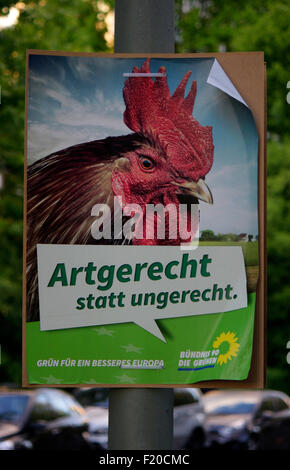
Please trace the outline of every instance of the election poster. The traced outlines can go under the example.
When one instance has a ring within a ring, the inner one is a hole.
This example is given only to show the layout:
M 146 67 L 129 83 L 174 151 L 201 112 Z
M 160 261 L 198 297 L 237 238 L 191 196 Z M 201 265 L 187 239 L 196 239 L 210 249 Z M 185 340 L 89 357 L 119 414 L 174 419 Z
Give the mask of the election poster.
M 264 80 L 260 81 L 264 68 L 262 55 L 189 55 L 123 55 L 75 54 L 29 51 L 27 58 L 24 277 L 23 330 L 24 337 L 23 380 L 24 385 L 91 386 L 186 386 L 200 383 L 229 385 L 242 383 L 262 386 L 264 357 L 256 349 L 264 345 L 263 277 L 265 270 L 263 255 L 264 244 L 263 199 Z M 254 58 L 258 75 L 250 81 L 243 72 L 243 63 Z M 240 73 L 234 80 L 230 73 L 240 63 Z

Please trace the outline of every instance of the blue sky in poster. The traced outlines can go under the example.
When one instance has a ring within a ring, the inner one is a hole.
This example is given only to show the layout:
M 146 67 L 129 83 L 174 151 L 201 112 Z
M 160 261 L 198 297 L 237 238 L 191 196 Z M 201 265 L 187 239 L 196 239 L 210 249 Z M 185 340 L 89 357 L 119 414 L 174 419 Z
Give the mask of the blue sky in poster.
M 134 65 L 140 66 L 144 59 L 101 58 L 69 56 L 30 55 L 29 70 L 28 123 L 28 164 L 53 152 L 78 143 L 132 132 L 123 124 L 123 113 L 125 108 L 121 91 L 125 80 L 122 74 L 130 71 Z M 197 80 L 197 94 L 194 110 L 194 117 L 203 125 L 213 125 L 213 136 L 215 148 L 213 166 L 205 180 L 213 192 L 214 206 L 209 206 L 203 202 L 200 206 L 201 214 L 200 230 L 210 229 L 218 233 L 246 233 L 256 235 L 258 231 L 257 210 L 257 163 L 258 139 L 252 115 L 248 108 L 238 101 L 206 82 L 214 59 L 198 59 L 183 58 L 179 59 L 151 59 L 151 71 L 156 73 L 162 64 L 166 67 L 170 91 L 173 93 L 181 79 L 188 70 L 193 70 L 188 85 L 188 90 L 193 79 Z

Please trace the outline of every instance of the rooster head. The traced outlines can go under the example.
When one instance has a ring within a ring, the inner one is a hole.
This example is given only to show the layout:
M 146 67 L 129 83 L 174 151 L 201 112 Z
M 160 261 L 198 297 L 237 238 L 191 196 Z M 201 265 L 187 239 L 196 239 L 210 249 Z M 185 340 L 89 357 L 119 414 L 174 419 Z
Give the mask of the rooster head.
M 197 203 L 199 199 L 212 204 L 211 192 L 203 180 L 212 166 L 214 149 L 212 135 L 212 128 L 208 126 L 202 126 L 192 115 L 196 94 L 196 80 L 192 84 L 189 92 L 185 98 L 185 90 L 191 71 L 186 73 L 172 96 L 170 95 L 165 68 L 160 66 L 159 75 L 154 82 L 151 76 L 146 77 L 142 75 L 150 72 L 150 62 L 148 58 L 140 68 L 134 67 L 132 71 L 135 75 L 141 72 L 142 76 L 132 76 L 126 80 L 123 90 L 123 94 L 126 107 L 124 114 L 124 123 L 141 138 L 140 144 L 134 151 L 128 152 L 123 156 L 128 160 L 121 170 L 117 169 L 112 173 L 112 188 L 115 196 L 121 196 L 124 204 L 138 204 L 145 210 L 146 204 L 174 204 L 179 207 L 180 202 Z M 192 232 L 191 240 L 196 235 Z

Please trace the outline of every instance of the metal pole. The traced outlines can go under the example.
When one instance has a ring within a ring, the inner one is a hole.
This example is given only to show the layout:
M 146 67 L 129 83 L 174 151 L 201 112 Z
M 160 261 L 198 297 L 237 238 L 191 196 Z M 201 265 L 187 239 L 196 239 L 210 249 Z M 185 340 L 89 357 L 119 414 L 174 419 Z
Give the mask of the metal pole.
M 109 403 L 109 449 L 114 450 L 168 450 L 172 448 L 173 432 L 173 389 L 153 389 L 147 388 L 123 389 L 111 389 Z
M 109 450 L 154 450 L 171 449 L 173 440 L 173 390 L 165 388 L 159 389 L 153 388 L 110 389 L 109 408 Z M 174 53 L 174 0 L 115 0 L 115 52 L 134 53 Z
M 174 0 L 115 0 L 115 52 L 136 53 L 173 53 L 175 49 L 174 22 Z

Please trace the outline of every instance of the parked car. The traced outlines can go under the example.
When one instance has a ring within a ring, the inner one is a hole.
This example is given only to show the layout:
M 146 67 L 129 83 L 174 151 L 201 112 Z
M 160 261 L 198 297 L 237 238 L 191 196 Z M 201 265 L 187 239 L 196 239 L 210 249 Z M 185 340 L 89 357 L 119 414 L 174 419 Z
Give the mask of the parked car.
M 88 424 L 83 407 L 72 397 L 66 392 L 55 389 L 35 389 L 31 390 L 10 390 L 0 391 L 0 450 L 16 450 L 21 449 L 44 450 L 80 450 L 91 449 L 91 446 L 86 439 L 86 433 L 88 429 Z
M 281 411 L 274 414 L 270 411 L 264 415 L 264 422 L 261 426 L 260 432 L 254 435 L 253 437 L 256 443 L 256 448 L 259 450 L 290 450 L 290 409 L 285 409 Z
M 194 449 L 199 449 L 203 448 L 205 441 L 205 429 L 204 431 L 205 415 L 204 408 L 202 399 L 202 395 L 199 389 L 191 388 L 185 388 L 181 389 L 174 389 L 174 449 L 183 449 L 187 448 Z
M 97 448 L 106 449 L 108 448 L 108 417 L 109 395 L 109 390 L 104 388 L 81 388 L 74 390 L 74 395 L 84 408 L 88 422 L 88 434 L 87 438 L 91 444 L 93 446 Z
M 269 413 L 271 413 L 271 419 L 277 415 L 278 411 L 289 408 L 289 399 L 287 395 L 281 392 L 268 390 L 247 390 L 243 391 L 231 390 L 225 391 L 208 392 L 204 397 L 204 403 L 206 414 L 206 446 L 211 447 L 226 446 L 231 448 L 244 449 L 256 449 L 262 427 L 266 421 L 269 421 Z
M 197 449 L 203 447 L 205 439 L 204 423 L 205 419 L 205 415 L 202 400 L 202 394 L 198 389 L 187 388 L 183 389 L 174 389 L 174 449 L 189 448 Z M 108 446 L 108 399 L 109 393 L 108 389 L 96 388 L 90 388 L 86 389 L 75 389 L 74 394 L 84 407 L 89 421 L 89 439 L 92 444 L 101 445 L 105 450 Z

